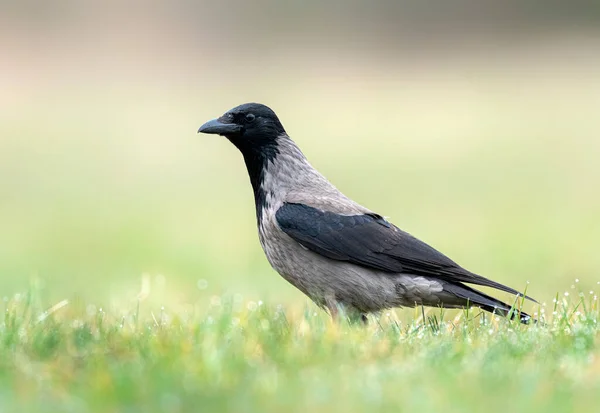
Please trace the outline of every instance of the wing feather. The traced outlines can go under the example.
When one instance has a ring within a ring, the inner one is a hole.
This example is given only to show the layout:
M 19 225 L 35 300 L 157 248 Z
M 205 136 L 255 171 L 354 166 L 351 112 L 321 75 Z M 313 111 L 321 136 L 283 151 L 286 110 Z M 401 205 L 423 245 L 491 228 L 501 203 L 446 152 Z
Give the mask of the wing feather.
M 406 273 L 431 277 L 450 282 L 463 282 L 485 286 L 522 296 L 517 290 L 475 274 L 463 268 L 446 256 L 420 240 L 403 231 L 376 214 L 350 215 L 342 215 L 314 208 L 304 204 L 286 203 L 276 212 L 276 219 L 279 226 L 286 234 L 309 250 L 334 260 L 345 261 L 365 267 L 391 273 Z

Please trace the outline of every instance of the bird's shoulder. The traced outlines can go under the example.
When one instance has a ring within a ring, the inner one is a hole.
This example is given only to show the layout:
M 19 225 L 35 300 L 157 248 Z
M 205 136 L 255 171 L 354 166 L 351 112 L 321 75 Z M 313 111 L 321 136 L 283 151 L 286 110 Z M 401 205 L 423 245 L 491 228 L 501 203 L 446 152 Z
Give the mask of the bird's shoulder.
M 334 188 L 330 190 L 314 190 L 302 188 L 299 190 L 293 190 L 287 193 L 280 207 L 284 207 L 287 204 L 298 205 L 302 205 L 322 211 L 329 212 L 341 215 L 352 215 L 373 214 L 373 212 L 367 208 L 346 197 Z

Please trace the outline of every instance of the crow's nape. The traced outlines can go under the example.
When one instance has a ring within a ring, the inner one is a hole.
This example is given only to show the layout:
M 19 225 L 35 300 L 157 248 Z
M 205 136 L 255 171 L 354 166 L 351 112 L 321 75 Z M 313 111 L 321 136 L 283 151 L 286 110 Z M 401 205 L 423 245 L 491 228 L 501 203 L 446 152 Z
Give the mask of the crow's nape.
M 523 311 L 499 300 L 484 293 L 461 283 L 445 283 L 443 289 L 446 291 L 460 298 L 465 300 L 466 306 L 476 306 L 488 312 L 506 317 L 510 315 L 511 321 L 518 317 L 520 322 L 524 324 L 530 324 L 532 320 L 535 321 L 530 315 Z

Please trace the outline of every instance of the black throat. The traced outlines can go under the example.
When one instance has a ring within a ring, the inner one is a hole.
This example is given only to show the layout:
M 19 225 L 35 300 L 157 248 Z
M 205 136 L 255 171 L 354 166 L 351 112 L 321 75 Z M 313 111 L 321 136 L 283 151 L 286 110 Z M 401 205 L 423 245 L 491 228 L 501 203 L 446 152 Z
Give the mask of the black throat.
M 263 209 L 268 207 L 267 199 L 267 194 L 262 186 L 266 172 L 279 153 L 277 143 L 273 141 L 259 146 L 248 146 L 231 141 L 242 152 L 254 194 L 257 220 L 259 225 Z

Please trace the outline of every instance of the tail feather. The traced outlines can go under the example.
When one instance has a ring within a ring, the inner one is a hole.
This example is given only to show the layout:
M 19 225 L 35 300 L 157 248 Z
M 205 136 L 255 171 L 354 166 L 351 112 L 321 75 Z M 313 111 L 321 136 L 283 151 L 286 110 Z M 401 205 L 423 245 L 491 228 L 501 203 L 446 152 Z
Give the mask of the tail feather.
M 454 295 L 467 301 L 471 305 L 477 306 L 489 312 L 502 315 L 503 316 L 508 316 L 512 308 L 512 306 L 471 287 L 465 285 L 461 283 L 445 283 L 443 287 L 444 290 Z M 515 319 L 518 315 L 521 323 L 525 324 L 529 324 L 533 318 L 530 315 L 522 311 L 513 311 L 511 315 L 511 319 Z

